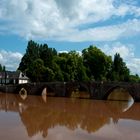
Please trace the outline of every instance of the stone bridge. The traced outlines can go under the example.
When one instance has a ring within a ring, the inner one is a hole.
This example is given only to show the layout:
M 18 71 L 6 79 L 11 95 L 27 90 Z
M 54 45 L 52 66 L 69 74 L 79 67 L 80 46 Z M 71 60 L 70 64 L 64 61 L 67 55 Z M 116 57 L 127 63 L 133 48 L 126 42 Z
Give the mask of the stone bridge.
M 125 90 L 131 95 L 135 102 L 136 101 L 140 101 L 140 85 L 139 83 L 135 83 L 119 82 L 121 83 L 117 82 L 109 82 L 111 83 L 105 82 L 107 83 L 95 83 L 97 84 L 91 83 L 91 93 L 90 91 L 91 98 L 97 99 L 101 100 L 100 99 L 106 100 L 110 94 L 110 93 L 116 89 L 117 89 L 121 88 Z
M 68 83 L 62 82 L 57 82 L 55 83 L 42 83 L 30 84 L 18 85 L 15 92 L 17 93 L 22 89 L 20 88 L 24 88 L 26 89 L 28 94 L 30 94 L 41 95 L 44 89 L 46 88 L 46 91 L 45 91 L 48 96 L 52 96 L 69 97 L 74 97 L 85 98 L 89 98 L 99 100 L 106 100 L 109 95 L 112 91 L 116 89 L 121 88 L 129 92 L 129 93 L 135 101 L 140 101 L 140 84 L 138 83 L 114 82 L 66 82 Z

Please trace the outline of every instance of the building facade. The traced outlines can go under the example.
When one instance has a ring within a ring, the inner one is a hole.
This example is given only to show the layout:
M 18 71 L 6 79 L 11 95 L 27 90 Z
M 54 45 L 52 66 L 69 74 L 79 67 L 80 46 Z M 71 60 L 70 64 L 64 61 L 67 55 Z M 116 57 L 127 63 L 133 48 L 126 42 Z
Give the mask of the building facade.
M 0 72 L 0 85 L 11 84 L 22 84 L 30 82 L 29 81 L 29 79 L 26 75 L 19 71 L 3 71 L 5 72 Z

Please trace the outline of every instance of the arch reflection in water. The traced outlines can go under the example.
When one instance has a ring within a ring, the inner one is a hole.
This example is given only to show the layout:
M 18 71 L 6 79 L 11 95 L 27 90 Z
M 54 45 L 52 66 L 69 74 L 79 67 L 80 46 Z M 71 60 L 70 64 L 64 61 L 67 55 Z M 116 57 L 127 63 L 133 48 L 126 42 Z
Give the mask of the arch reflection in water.
M 47 88 L 45 87 L 42 92 L 41 95 L 44 102 L 48 101 L 47 100 Z
M 20 97 L 24 100 L 27 98 L 27 90 L 25 88 L 21 88 L 21 90 L 19 92 Z
M 134 100 L 127 90 L 122 88 L 117 88 L 115 89 L 109 94 L 108 99 L 109 100 L 113 101 L 111 103 L 112 108 L 113 106 L 113 110 L 125 112 L 126 111 L 133 105 L 134 101 Z

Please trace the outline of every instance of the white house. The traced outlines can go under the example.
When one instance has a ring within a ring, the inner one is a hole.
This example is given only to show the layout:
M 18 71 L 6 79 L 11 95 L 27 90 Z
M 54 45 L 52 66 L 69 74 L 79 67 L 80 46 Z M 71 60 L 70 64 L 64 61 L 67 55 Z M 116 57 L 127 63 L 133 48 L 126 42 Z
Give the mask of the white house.
M 29 79 L 26 75 L 19 71 L 6 71 L 4 72 L 0 72 L 0 85 L 7 84 L 19 84 L 28 83 L 29 81 Z

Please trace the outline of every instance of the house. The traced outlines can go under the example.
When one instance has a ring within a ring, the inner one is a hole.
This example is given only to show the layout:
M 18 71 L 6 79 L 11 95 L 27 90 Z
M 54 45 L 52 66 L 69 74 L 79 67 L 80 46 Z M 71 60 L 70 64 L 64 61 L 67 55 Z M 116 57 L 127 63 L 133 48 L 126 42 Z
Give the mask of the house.
M 0 85 L 7 84 L 19 84 L 28 83 L 29 81 L 29 79 L 26 75 L 19 71 L 6 71 L 4 72 L 0 72 Z

